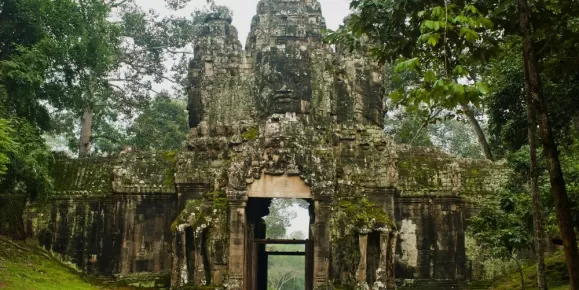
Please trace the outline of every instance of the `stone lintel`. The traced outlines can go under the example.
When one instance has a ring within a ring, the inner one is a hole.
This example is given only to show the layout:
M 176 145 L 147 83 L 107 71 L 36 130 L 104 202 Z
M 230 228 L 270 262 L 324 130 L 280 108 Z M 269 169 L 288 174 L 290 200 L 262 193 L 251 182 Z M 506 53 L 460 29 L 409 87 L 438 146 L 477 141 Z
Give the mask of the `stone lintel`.
M 312 193 L 310 187 L 298 176 L 291 176 L 285 175 L 277 176 L 262 174 L 261 178 L 256 180 L 248 186 L 247 195 L 248 197 L 267 198 L 312 198 Z

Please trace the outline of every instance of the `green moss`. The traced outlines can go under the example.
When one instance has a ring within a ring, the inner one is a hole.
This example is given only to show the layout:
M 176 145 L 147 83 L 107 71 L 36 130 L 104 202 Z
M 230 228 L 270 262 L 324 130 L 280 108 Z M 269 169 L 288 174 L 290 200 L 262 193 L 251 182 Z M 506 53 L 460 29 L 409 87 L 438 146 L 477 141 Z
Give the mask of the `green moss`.
M 176 158 L 177 152 L 175 151 L 167 151 L 163 153 L 163 156 L 167 161 L 172 162 L 176 162 Z
M 225 192 L 226 191 L 213 191 L 215 192 L 210 192 L 206 194 L 206 196 L 212 203 L 212 208 L 215 209 L 219 210 L 224 211 L 226 210 L 228 205 L 227 196 Z
M 252 128 L 248 128 L 244 133 L 243 131 L 242 136 L 245 140 L 252 141 L 257 139 L 259 135 L 259 129 L 256 127 L 250 127 Z
M 203 224 L 207 224 L 208 218 L 213 218 L 223 212 L 227 212 L 228 204 L 226 193 L 223 191 L 215 191 L 213 192 L 209 192 L 204 195 L 203 199 L 198 199 L 188 200 L 183 210 L 171 224 L 171 230 L 172 232 L 176 231 L 178 225 L 190 222 L 189 217 L 194 213 L 194 218 L 193 223 L 189 225 L 194 229 L 196 229 Z
M 99 286 L 95 282 L 91 282 L 81 277 L 75 272 L 49 256 L 47 253 L 37 248 L 21 242 L 16 243 L 0 236 L 0 289 L 13 290 L 34 290 L 38 289 L 49 290 L 58 290 L 62 289 L 81 290 L 114 289 L 120 289 L 113 285 Z M 126 287 L 122 289 L 132 289 Z
M 357 228 L 364 228 L 373 229 L 393 225 L 390 219 L 383 209 L 365 198 L 354 200 L 345 199 L 341 200 L 339 202 L 340 210 L 344 212 L 345 216 L 351 224 L 352 224 Z

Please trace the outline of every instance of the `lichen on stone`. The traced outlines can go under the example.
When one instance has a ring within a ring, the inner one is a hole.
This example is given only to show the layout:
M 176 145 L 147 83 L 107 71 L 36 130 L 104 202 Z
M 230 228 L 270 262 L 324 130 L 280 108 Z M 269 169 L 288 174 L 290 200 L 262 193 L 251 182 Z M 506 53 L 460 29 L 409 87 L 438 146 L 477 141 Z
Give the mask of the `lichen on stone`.
M 242 136 L 245 140 L 252 141 L 256 140 L 259 136 L 259 128 L 255 127 L 250 127 L 252 128 L 248 128 L 244 133 L 243 131 Z

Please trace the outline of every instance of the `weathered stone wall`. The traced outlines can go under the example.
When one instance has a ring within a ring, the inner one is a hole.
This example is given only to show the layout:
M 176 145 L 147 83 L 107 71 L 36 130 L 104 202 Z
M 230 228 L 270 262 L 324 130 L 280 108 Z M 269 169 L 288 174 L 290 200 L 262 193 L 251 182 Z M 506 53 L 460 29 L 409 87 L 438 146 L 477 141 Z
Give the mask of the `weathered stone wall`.
M 63 260 L 88 273 L 106 275 L 119 275 L 123 276 L 136 273 L 158 274 L 168 276 L 171 266 L 171 236 L 170 225 L 177 213 L 177 197 L 175 193 L 168 190 L 174 183 L 172 170 L 174 166 L 166 155 L 151 154 L 143 155 L 133 154 L 115 159 L 93 159 L 59 160 L 53 168 L 53 175 L 55 179 L 55 191 L 49 199 L 29 206 L 24 213 L 25 226 L 28 234 L 36 237 L 41 245 Z M 170 163 L 170 171 L 162 167 Z

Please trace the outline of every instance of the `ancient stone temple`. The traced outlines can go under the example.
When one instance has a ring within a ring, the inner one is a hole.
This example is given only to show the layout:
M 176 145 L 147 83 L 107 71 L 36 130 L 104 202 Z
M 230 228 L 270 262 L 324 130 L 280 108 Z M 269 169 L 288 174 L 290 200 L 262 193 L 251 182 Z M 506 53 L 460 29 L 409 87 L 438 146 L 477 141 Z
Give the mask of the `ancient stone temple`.
M 465 229 L 467 220 L 476 210 L 477 197 L 491 194 L 506 177 L 503 167 L 486 161 L 458 159 L 438 151 L 398 145 L 382 133 L 382 120 L 386 109 L 381 68 L 364 56 L 334 51 L 322 42 L 324 22 L 318 0 L 261 0 L 244 50 L 241 46 L 236 30 L 229 19 L 207 18 L 195 47 L 195 56 L 189 67 L 189 118 L 191 131 L 181 152 L 151 153 L 126 152 L 115 158 L 72 159 L 59 160 L 53 170 L 56 192 L 49 202 L 28 205 L 25 215 L 27 231 L 38 239 L 41 245 L 87 273 L 118 276 L 136 281 L 156 280 L 174 286 L 210 286 L 239 290 L 266 290 L 268 243 L 300 243 L 304 245 L 306 284 L 307 290 L 353 287 L 379 289 L 396 289 L 397 285 L 414 289 L 446 289 L 460 286 L 470 279 L 470 267 L 465 248 Z M 272 198 L 299 198 L 309 202 L 310 222 L 308 238 L 302 241 L 267 240 L 264 221 Z

